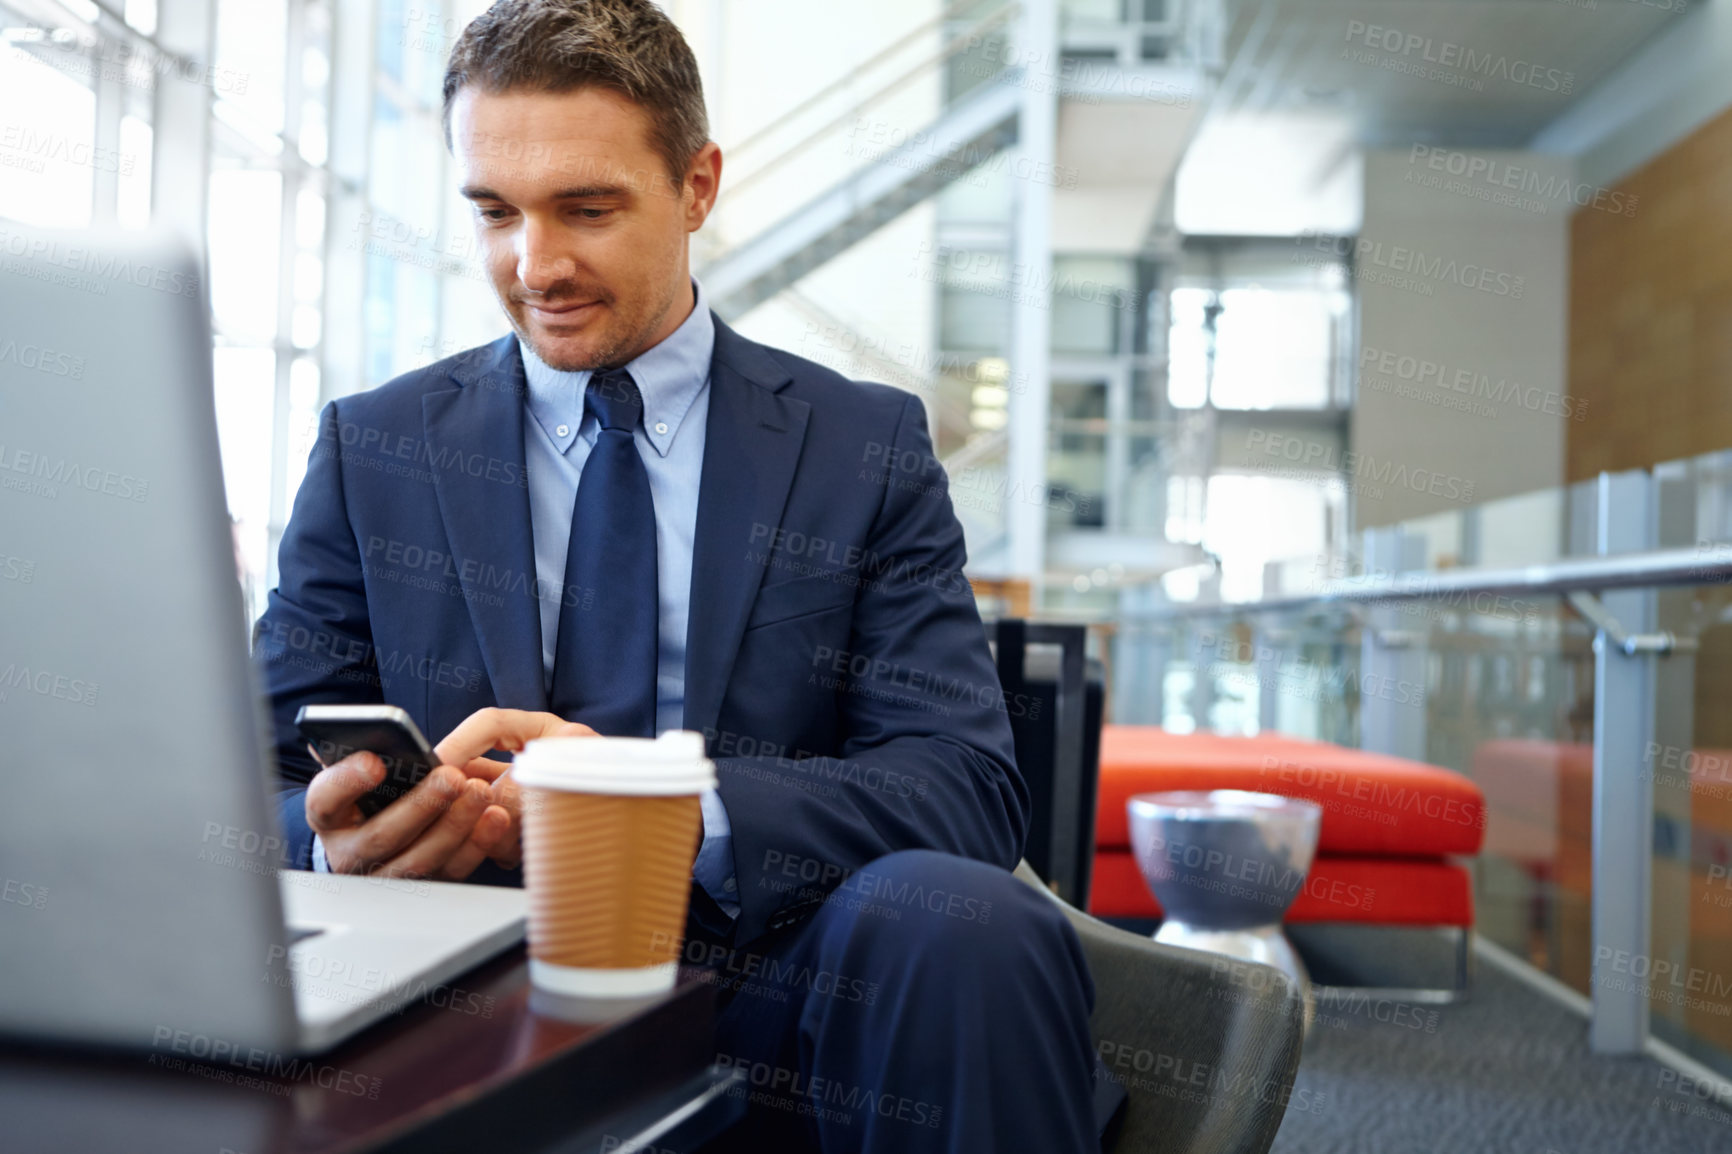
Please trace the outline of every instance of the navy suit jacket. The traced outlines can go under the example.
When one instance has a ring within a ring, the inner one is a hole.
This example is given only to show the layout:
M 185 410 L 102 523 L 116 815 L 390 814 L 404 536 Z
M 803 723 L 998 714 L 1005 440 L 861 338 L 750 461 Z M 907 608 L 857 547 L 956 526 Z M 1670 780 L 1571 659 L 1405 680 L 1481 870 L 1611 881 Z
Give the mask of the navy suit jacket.
M 1023 850 L 1029 795 L 1014 763 L 1009 717 L 970 588 L 962 575 L 965 547 L 917 397 L 887 386 L 853 382 L 822 366 L 745 339 L 717 320 L 695 541 L 685 684 L 684 727 L 703 733 L 730 819 L 741 910 L 732 935 L 738 944 L 802 918 L 842 879 L 882 854 L 924 847 L 1013 867 Z M 279 551 L 279 582 L 253 632 L 255 663 L 269 697 L 289 865 L 310 868 L 312 838 L 304 817 L 304 785 L 317 770 L 292 720 L 306 703 L 384 702 L 404 708 L 435 743 L 482 706 L 546 710 L 522 413 L 526 385 L 517 340 L 511 335 L 328 405 Z M 488 862 L 474 880 L 515 880 Z M 562 612 L 583 611 L 581 591 L 568 590 Z

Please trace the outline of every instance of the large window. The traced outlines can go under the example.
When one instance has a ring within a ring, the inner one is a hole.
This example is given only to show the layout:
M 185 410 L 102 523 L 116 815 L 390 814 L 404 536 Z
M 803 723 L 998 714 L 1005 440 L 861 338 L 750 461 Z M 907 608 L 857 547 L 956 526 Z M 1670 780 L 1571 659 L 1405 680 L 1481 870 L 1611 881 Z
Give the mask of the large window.
M 1295 262 L 1290 242 L 1214 237 L 1189 244 L 1174 278 L 1166 318 L 1169 359 L 1165 398 L 1173 425 L 1173 468 L 1165 481 L 1165 533 L 1168 541 L 1200 545 L 1210 556 L 1207 566 L 1174 572 L 1163 583 L 1170 598 L 1192 600 L 1204 571 L 1220 576 L 1220 595 L 1230 601 L 1260 597 L 1267 562 L 1324 553 L 1341 536 L 1349 519 L 1353 488 L 1339 472 L 1352 396 L 1353 304 L 1343 267 Z M 1295 443 L 1316 447 L 1298 465 L 1267 447 Z
M 1317 287 L 1269 287 L 1254 283 L 1216 289 L 1194 284 L 1174 288 L 1171 298 L 1169 401 L 1175 408 L 1197 408 L 1207 404 L 1227 409 L 1327 408 L 1345 401 L 1342 365 L 1349 301 L 1346 290 Z
M 450 44 L 483 0 L 75 0 L 40 3 L 0 0 L 0 219 L 49 228 L 171 227 L 203 250 L 213 323 L 215 401 L 227 493 L 250 612 L 257 614 L 275 577 L 275 554 L 326 401 L 503 333 L 505 324 L 475 263 L 439 129 L 439 85 Z

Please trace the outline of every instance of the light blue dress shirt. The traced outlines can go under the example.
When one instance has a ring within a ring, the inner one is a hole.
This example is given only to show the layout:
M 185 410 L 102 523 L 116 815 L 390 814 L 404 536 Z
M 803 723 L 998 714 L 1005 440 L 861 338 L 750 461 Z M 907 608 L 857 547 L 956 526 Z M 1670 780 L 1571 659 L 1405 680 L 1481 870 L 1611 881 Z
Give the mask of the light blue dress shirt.
M 658 591 L 657 732 L 682 728 L 685 693 L 685 661 L 694 542 L 710 394 L 709 375 L 715 337 L 714 324 L 701 285 L 693 278 L 695 308 L 672 334 L 625 365 L 643 399 L 643 419 L 633 437 L 647 472 L 656 518 Z M 551 689 L 571 524 L 581 473 L 598 436 L 599 424 L 583 403 L 591 371 L 565 372 L 549 367 L 519 338 L 527 385 L 523 417 L 526 473 L 540 602 L 540 627 L 545 689 Z M 693 874 L 729 915 L 738 915 L 729 821 L 719 795 L 712 789 L 703 796 L 704 839 Z M 322 844 L 315 839 L 315 868 L 328 868 Z
M 625 365 L 643 398 L 643 419 L 633 436 L 647 473 L 656 519 L 659 634 L 655 715 L 657 732 L 680 728 L 683 720 L 685 655 L 695 527 L 709 403 L 709 371 L 714 342 L 714 323 L 699 291 L 697 306 L 673 334 Z M 520 339 L 528 389 L 523 417 L 528 491 L 539 589 L 544 688 L 551 690 L 572 517 L 581 473 L 599 435 L 599 421 L 584 406 L 590 371 L 563 372 L 550 368 Z

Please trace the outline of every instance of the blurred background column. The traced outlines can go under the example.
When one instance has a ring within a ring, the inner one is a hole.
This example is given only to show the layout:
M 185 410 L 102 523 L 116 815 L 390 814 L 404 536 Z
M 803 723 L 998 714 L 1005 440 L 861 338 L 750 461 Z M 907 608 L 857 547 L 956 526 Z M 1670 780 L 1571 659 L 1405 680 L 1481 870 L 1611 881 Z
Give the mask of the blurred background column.
M 208 68 L 214 64 L 216 27 L 215 0 L 160 0 L 156 17 L 155 43 L 164 54 L 187 66 L 158 68 L 152 126 L 151 199 L 153 221 L 173 230 L 202 257 L 205 252 L 209 176 L 211 90 L 207 82 Z
M 1026 386 L 1012 391 L 1009 401 L 1009 477 L 1007 504 L 1010 575 L 1028 579 L 1038 587 L 1045 568 L 1046 520 L 1046 465 L 1051 380 L 1051 245 L 1053 184 L 1041 175 L 1055 173 L 1059 70 L 1057 0 L 1025 0 L 1016 40 L 1015 59 L 1021 62 L 1023 87 L 1017 152 L 1027 179 L 1016 182 L 1013 210 L 1013 267 L 1022 280 L 1012 277 L 1012 371 Z

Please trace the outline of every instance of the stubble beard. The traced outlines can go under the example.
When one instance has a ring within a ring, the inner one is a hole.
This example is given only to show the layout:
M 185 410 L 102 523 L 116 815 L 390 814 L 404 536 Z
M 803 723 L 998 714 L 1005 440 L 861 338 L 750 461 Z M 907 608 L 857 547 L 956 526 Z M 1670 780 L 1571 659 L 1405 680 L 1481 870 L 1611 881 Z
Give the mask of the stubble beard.
M 650 339 L 666 316 L 678 294 L 678 286 L 672 286 L 649 311 L 649 315 L 628 334 L 616 337 L 593 352 L 573 358 L 554 355 L 529 330 L 527 319 L 522 320 L 508 310 L 508 317 L 518 334 L 544 363 L 554 370 L 565 372 L 592 371 L 620 366 L 644 351 Z M 519 303 L 518 307 L 526 318 L 527 304 Z M 611 308 L 614 302 L 610 300 L 606 304 Z

